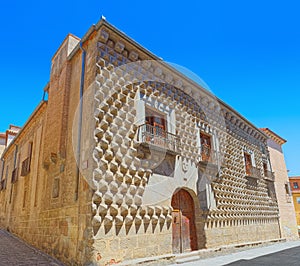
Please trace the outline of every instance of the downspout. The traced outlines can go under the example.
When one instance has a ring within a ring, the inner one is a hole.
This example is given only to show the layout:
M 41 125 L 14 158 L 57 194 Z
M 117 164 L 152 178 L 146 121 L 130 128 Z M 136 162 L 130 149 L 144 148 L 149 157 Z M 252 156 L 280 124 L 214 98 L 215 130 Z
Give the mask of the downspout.
M 76 202 L 78 199 L 79 192 L 80 166 L 80 162 L 81 158 L 80 154 L 81 148 L 81 137 L 82 127 L 83 99 L 84 82 L 85 78 L 85 66 L 86 52 L 83 48 L 82 46 L 82 42 L 80 42 L 80 48 L 82 51 L 82 58 L 81 73 L 80 88 L 80 92 L 79 111 L 78 132 L 78 136 L 77 141 L 78 139 L 76 155 L 77 164 L 76 181 L 75 200 Z

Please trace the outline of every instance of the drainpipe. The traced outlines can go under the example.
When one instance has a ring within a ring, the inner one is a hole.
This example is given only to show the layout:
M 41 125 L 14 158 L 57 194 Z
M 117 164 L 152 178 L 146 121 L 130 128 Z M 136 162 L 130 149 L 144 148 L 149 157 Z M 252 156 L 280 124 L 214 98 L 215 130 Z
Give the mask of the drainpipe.
M 83 92 L 84 88 L 85 70 L 85 66 L 86 52 L 83 48 L 82 46 L 82 42 L 80 42 L 80 48 L 82 51 L 82 59 L 81 72 L 80 89 L 80 93 L 79 110 L 79 114 L 78 133 L 78 138 L 77 149 L 76 154 L 78 167 L 77 165 L 76 180 L 75 200 L 77 201 L 78 199 L 79 192 L 79 188 L 80 166 L 80 162 L 81 158 L 80 154 L 81 148 L 81 141 L 82 123 L 83 103 Z

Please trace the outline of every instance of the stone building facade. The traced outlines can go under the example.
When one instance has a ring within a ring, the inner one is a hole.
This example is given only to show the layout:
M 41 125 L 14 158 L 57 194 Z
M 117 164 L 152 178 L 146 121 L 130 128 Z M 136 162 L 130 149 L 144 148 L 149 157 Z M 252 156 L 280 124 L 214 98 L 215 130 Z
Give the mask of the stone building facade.
M 161 60 L 114 27 L 103 19 L 90 28 L 82 40 L 69 34 L 53 57 L 49 84 L 45 88 L 49 100 L 41 103 L 16 138 L 6 149 L 2 157 L 4 164 L 1 180 L 0 203 L 0 225 L 70 265 L 106 264 L 142 257 L 184 252 L 222 246 L 276 240 L 281 238 L 278 202 L 272 191 L 275 182 L 268 174 L 271 170 L 269 152 L 267 146 L 268 136 L 207 90 Z
M 294 177 L 289 177 L 289 182 L 294 205 L 294 209 L 296 217 L 297 224 L 298 234 L 300 234 L 300 177 L 298 176 L 292 176 Z
M 269 137 L 267 143 L 270 156 L 270 160 L 272 168 L 270 173 L 265 167 L 266 176 L 270 176 L 270 181 L 268 184 L 269 189 L 274 192 L 275 192 L 274 196 L 276 196 L 279 208 L 280 218 L 280 222 L 281 236 L 286 239 L 298 239 L 297 226 L 296 218 L 294 210 L 294 205 L 292 197 L 286 165 L 282 148 L 282 145 L 286 143 L 287 141 L 271 130 L 267 128 L 262 129 Z M 276 186 L 273 188 L 273 184 Z

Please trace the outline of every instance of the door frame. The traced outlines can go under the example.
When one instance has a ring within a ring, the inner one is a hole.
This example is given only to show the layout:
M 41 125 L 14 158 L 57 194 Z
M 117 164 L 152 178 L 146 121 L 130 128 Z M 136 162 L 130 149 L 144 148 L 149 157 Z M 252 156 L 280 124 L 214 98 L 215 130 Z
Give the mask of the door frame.
M 183 223 L 184 220 L 188 220 L 188 224 L 189 228 L 188 234 L 190 249 L 189 251 L 193 251 L 198 250 L 197 235 L 196 224 L 195 203 L 194 199 L 189 191 L 183 188 L 176 190 L 172 196 L 171 203 L 173 210 L 172 217 L 173 215 L 172 224 L 172 248 L 173 252 L 182 253 L 186 252 L 185 246 L 184 248 L 183 243 L 186 240 L 183 235 L 183 230 L 185 229 Z M 175 243 L 178 243 L 174 238 L 178 233 L 174 231 L 176 230 L 175 225 L 176 221 L 175 220 L 178 216 L 180 220 L 179 223 L 179 250 L 175 247 Z M 188 198 L 189 200 L 188 204 L 186 205 L 190 207 L 189 209 L 182 209 L 184 204 L 181 204 L 181 197 Z M 179 208 L 174 208 L 176 198 L 176 194 L 179 199 Z M 181 195 L 177 193 L 183 193 Z M 174 215 L 176 212 L 176 216 Z M 189 217 L 185 216 L 188 215 Z

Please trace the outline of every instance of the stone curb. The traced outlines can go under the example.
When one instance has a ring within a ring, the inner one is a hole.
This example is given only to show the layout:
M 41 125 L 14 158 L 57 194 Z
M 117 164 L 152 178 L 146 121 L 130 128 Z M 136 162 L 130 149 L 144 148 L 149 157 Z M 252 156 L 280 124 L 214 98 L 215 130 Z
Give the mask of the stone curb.
M 205 249 L 182 254 L 169 254 L 158 256 L 152 257 L 148 257 L 126 261 L 116 264 L 121 266 L 144 265 L 162 265 L 179 264 L 183 264 L 183 263 L 195 261 L 206 258 L 214 257 L 217 255 L 222 255 L 221 251 L 229 251 L 233 249 L 246 248 L 248 247 L 249 249 L 265 245 L 286 242 L 286 239 L 283 238 L 279 239 L 275 239 L 264 241 L 251 242 L 235 244 L 231 245 L 223 246 L 216 248 Z

